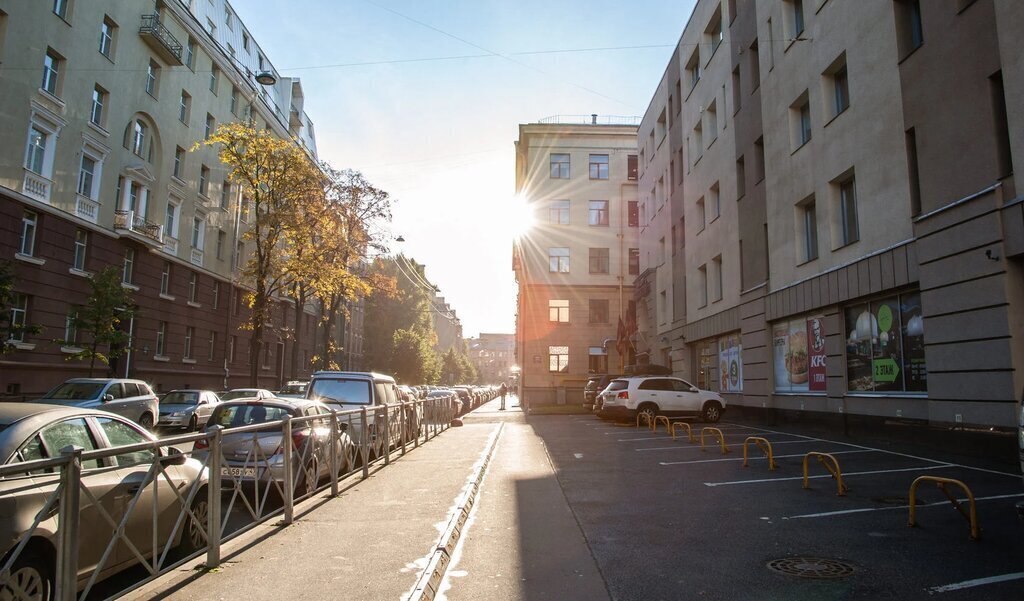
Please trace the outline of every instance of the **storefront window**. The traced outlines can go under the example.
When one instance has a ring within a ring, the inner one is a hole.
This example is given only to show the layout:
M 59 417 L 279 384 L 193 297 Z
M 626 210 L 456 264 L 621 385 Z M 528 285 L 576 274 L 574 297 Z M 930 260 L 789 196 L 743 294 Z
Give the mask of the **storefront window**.
M 724 392 L 742 392 L 743 388 L 742 357 L 742 347 L 739 333 L 735 333 L 718 339 L 718 348 L 719 368 L 718 381 L 720 386 L 719 391 Z
M 779 392 L 814 393 L 824 393 L 827 387 L 826 370 L 825 330 L 823 316 L 817 315 L 773 324 L 773 364 L 775 391 Z
M 882 299 L 868 303 L 847 307 L 845 311 L 848 389 L 852 392 L 925 392 L 927 388 L 927 372 L 924 353 L 923 322 L 919 292 Z

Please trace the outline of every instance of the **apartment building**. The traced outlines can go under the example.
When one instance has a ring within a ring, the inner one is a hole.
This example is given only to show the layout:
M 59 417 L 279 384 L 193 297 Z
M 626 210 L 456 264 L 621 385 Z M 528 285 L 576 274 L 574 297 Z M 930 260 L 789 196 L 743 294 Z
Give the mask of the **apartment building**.
M 482 333 L 478 337 L 467 339 L 469 359 L 476 369 L 478 376 L 477 380 L 481 383 L 498 385 L 503 382 L 510 383 L 515 363 L 515 338 L 514 334 Z
M 431 319 L 437 338 L 435 349 L 440 353 L 444 353 L 453 348 L 459 353 L 464 352 L 465 346 L 462 324 L 454 308 L 448 303 L 443 295 L 435 294 L 432 302 Z
M 521 371 L 520 386 L 524 401 L 534 405 L 579 402 L 589 373 L 616 373 L 636 359 L 632 348 L 627 345 L 621 353 L 615 348 L 619 322 L 632 322 L 632 280 L 639 274 L 638 215 L 636 177 L 636 118 L 590 117 L 555 117 L 520 126 L 516 149 L 516 190 L 534 216 L 534 226 L 513 245 L 513 267 L 518 283 L 516 353 Z
M 832 0 L 699 0 L 639 128 L 642 277 L 638 280 L 640 345 L 653 358 L 667 357 L 675 373 L 703 387 L 723 392 L 732 406 L 921 420 L 937 424 L 1013 425 L 1015 400 L 1024 395 L 1024 208 L 1012 177 L 1024 149 L 1024 60 L 1013 36 L 1024 24 L 1021 3 L 998 0 L 882 0 L 855 3 Z
M 221 123 L 248 119 L 284 138 L 293 138 L 315 159 L 316 145 L 312 124 L 304 109 L 300 80 L 280 75 L 233 8 L 223 0 L 162 1 L 0 0 L 0 213 L 0 258 L 11 261 L 15 270 L 15 320 L 43 327 L 41 333 L 21 335 L 13 352 L 0 357 L 0 390 L 12 394 L 41 393 L 67 377 L 85 375 L 85 365 L 64 359 L 76 350 L 77 335 L 68 319 L 85 300 L 90 275 L 109 265 L 117 266 L 139 309 L 127 328 L 133 338 L 129 352 L 112 363 L 110 373 L 150 380 L 158 390 L 184 386 L 218 388 L 248 384 L 248 333 L 238 328 L 248 310 L 238 269 L 251 251 L 241 239 L 250 217 L 249 205 L 239 186 L 232 186 L 214 148 L 200 145 Z M 292 303 L 283 301 L 274 308 L 272 327 L 261 358 L 261 386 L 276 387 L 282 380 L 307 376 L 319 321 L 308 307 L 297 321 Z M 291 369 L 293 348 L 300 367 Z

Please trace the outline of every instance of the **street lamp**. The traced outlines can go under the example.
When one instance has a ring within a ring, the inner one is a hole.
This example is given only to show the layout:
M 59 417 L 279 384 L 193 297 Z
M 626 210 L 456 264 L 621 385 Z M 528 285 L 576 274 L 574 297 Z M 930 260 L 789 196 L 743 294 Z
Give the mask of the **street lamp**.
M 271 86 L 276 84 L 277 80 L 275 76 L 272 72 L 267 71 L 263 71 L 258 73 L 255 77 L 256 82 L 264 86 Z

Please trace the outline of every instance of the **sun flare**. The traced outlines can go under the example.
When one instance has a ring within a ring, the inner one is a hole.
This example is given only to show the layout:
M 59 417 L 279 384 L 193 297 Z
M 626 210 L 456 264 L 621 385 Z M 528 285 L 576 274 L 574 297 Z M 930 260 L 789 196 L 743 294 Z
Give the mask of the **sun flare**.
M 510 199 L 506 213 L 506 218 L 503 227 L 513 238 L 519 238 L 526 234 L 534 225 L 534 218 L 533 209 L 524 197 L 520 195 L 515 195 Z

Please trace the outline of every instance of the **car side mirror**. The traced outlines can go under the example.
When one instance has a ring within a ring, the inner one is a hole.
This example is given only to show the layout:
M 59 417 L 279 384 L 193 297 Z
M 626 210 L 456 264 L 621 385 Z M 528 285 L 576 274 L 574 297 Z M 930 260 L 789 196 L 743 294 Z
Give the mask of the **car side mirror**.
M 114 400 L 114 396 L 113 395 L 108 393 L 109 394 L 104 394 L 102 398 L 102 402 L 110 402 Z
M 339 423 L 339 428 L 341 432 L 347 432 L 348 428 L 348 423 L 346 422 L 341 422 L 343 423 Z
M 690 392 L 695 393 L 699 392 L 699 390 L 697 387 L 693 386 L 690 387 Z
M 166 459 L 164 462 L 165 465 L 183 465 L 187 460 L 187 456 L 180 449 L 173 447 L 166 447 L 165 455 Z

